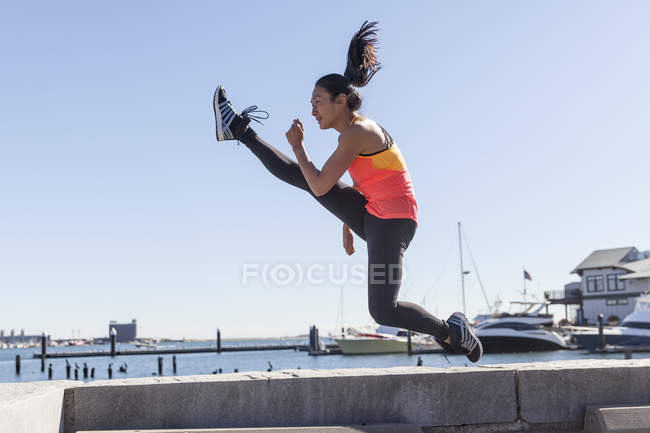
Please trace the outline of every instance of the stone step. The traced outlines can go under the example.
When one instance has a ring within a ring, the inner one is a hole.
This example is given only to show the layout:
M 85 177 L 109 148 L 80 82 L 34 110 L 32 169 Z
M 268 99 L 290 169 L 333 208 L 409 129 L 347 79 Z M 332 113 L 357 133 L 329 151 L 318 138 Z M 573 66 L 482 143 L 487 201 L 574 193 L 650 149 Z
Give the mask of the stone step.
M 650 404 L 643 406 L 613 406 L 587 407 L 585 413 L 584 429 L 585 433 L 650 433 Z
M 422 433 L 422 429 L 418 426 L 413 424 L 400 424 L 395 424 L 340 426 L 284 427 L 260 428 L 219 428 L 197 429 L 147 429 L 125 430 L 108 430 L 78 431 L 75 433 Z

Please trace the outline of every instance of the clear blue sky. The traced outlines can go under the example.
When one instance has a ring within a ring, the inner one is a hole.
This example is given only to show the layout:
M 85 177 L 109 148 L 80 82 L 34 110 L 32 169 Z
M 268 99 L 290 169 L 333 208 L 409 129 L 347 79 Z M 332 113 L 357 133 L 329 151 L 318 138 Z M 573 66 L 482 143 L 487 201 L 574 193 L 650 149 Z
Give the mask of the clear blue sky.
M 142 336 L 212 337 L 219 326 L 224 337 L 305 334 L 312 323 L 329 330 L 339 322 L 340 284 L 275 287 L 241 281 L 242 264 L 366 264 L 364 241 L 356 239 L 357 254 L 347 258 L 341 246 L 341 223 L 305 193 L 274 179 L 242 144 L 215 141 L 211 99 L 215 86 L 223 83 L 237 109 L 257 104 L 272 114 L 257 133 L 292 156 L 283 134 L 296 115 L 305 123 L 307 150 L 318 167 L 335 148 L 337 133 L 319 130 L 310 113 L 309 99 L 315 80 L 328 72 L 343 72 L 348 40 L 366 18 L 380 21 L 380 59 L 385 67 L 362 92 L 365 113 L 388 129 L 402 150 L 414 182 L 419 206 L 419 228 L 404 260 L 408 275 L 401 297 L 424 305 L 443 318 L 461 306 L 456 222 L 462 220 L 490 300 L 498 294 L 504 302 L 521 298 L 523 265 L 532 275 L 531 291 L 556 290 L 576 278 L 568 272 L 594 249 L 628 246 L 650 249 L 648 174 L 650 162 L 650 4 L 645 1 L 606 1 L 384 2 L 113 2 L 106 4 L 79 1 L 3 3 L 0 7 L 0 276 L 0 328 L 52 333 L 54 337 L 105 335 L 108 321 L 138 319 Z M 346 325 L 369 321 L 364 283 L 345 285 L 343 315 Z M 469 315 L 486 308 L 474 273 L 467 281 Z

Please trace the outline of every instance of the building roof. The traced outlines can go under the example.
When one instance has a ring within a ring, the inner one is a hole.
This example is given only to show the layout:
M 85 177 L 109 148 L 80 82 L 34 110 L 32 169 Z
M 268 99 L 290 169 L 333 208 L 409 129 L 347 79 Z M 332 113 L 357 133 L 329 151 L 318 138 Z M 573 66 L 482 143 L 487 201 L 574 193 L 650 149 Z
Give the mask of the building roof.
M 645 278 L 650 278 L 650 258 L 638 260 L 626 263 L 626 267 L 632 272 L 618 278 L 624 280 L 636 279 Z
M 627 262 L 625 262 L 626 257 L 631 253 L 637 251 L 635 247 L 627 247 L 623 248 L 620 248 L 597 250 L 593 252 L 570 273 L 577 273 L 578 275 L 582 275 L 582 271 L 589 269 L 607 268 L 609 267 L 630 270 Z

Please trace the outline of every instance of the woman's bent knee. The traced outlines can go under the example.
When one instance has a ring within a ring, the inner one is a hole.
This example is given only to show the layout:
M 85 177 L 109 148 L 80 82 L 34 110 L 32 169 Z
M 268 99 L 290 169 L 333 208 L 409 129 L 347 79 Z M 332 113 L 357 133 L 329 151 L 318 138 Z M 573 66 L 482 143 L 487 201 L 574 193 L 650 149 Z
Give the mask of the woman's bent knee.
M 395 321 L 396 306 L 393 302 L 388 304 L 369 304 L 369 311 L 371 316 L 376 323 L 380 325 L 391 326 L 397 323 Z

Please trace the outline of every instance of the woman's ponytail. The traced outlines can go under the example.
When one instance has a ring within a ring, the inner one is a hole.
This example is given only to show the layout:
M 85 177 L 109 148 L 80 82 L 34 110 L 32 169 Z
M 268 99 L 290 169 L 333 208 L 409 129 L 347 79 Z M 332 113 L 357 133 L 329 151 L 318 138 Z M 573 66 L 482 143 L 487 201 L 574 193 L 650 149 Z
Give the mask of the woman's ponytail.
M 358 32 L 354 35 L 350 43 L 348 51 L 346 69 L 343 75 L 347 78 L 352 86 L 357 87 L 362 87 L 366 85 L 374 75 L 377 72 L 381 69 L 376 53 L 378 41 L 377 34 L 377 22 L 371 22 L 365 21 Z

